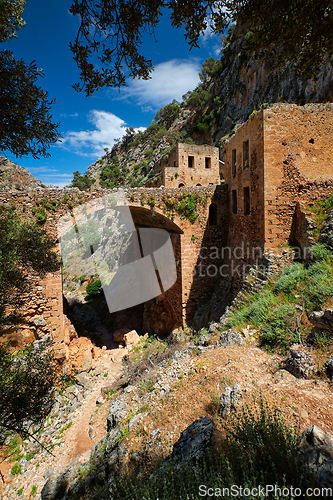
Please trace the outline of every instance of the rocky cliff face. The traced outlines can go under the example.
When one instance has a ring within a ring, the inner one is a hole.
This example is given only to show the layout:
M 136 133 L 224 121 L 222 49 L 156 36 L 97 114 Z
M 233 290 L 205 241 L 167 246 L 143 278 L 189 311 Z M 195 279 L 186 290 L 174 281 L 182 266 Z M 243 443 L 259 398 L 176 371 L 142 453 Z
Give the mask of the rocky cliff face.
M 2 156 L 0 156 L 0 191 L 22 191 L 36 188 L 37 187 L 41 187 L 42 183 L 26 170 L 13 162 Z
M 304 74 L 297 74 L 295 68 L 289 65 L 278 72 L 274 72 L 271 64 L 266 62 L 262 63 L 248 57 L 244 48 L 244 39 L 240 37 L 242 27 L 237 27 L 234 34 L 226 44 L 220 62 L 220 67 L 216 71 L 209 84 L 209 91 L 211 95 L 211 100 L 209 104 L 210 116 L 213 123 L 211 128 L 214 145 L 218 145 L 220 139 L 231 131 L 237 122 L 244 122 L 254 110 L 258 110 L 265 103 L 287 102 L 302 105 L 313 102 L 333 102 L 333 69 L 331 65 L 322 67 L 318 74 L 312 77 Z
M 195 90 L 186 94 L 182 103 L 174 101 L 158 112 L 152 123 L 145 131 L 135 134 L 133 129 L 128 129 L 127 134 L 112 150 L 88 168 L 87 176 L 97 178 L 97 186 L 101 184 L 107 187 L 114 187 L 119 185 L 131 187 L 155 184 L 154 167 L 171 149 L 176 142 L 185 142 L 218 146 L 223 147 L 224 142 L 233 132 L 237 125 L 245 121 L 263 105 L 279 102 L 288 102 L 302 105 L 311 102 L 333 102 L 333 69 L 331 65 L 325 66 L 313 77 L 297 73 L 295 68 L 290 65 L 275 73 L 270 62 L 261 63 L 248 56 L 245 50 L 241 27 L 236 27 L 234 33 L 225 40 L 221 59 L 208 59 L 202 67 L 201 82 Z

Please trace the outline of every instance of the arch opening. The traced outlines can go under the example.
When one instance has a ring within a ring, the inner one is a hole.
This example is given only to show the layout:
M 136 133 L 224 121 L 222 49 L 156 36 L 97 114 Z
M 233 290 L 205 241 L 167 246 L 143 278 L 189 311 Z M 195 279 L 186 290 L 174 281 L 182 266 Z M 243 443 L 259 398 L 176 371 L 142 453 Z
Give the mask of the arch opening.
M 105 345 L 109 348 L 113 348 L 122 343 L 125 333 L 134 330 L 140 335 L 149 334 L 156 334 L 161 337 L 167 336 L 176 328 L 182 326 L 181 236 L 183 232 L 173 221 L 156 211 L 142 207 L 128 206 L 133 223 L 128 233 L 123 237 L 108 218 L 103 222 L 106 236 L 92 252 L 87 252 L 83 255 L 84 265 L 88 271 L 85 276 L 71 271 L 71 278 L 63 277 L 65 298 L 68 303 L 67 311 L 79 337 L 88 337 L 98 347 Z M 96 271 L 93 260 L 97 255 L 106 268 L 101 270 L 112 276 L 103 287 L 96 285 L 96 292 L 86 297 L 87 285 L 97 283 L 101 276 Z M 167 241 L 173 260 L 166 263 L 162 249 Z M 129 307 L 129 301 L 123 300 L 126 307 L 122 308 L 122 297 L 127 300 L 127 292 L 140 298 Z M 112 246 L 116 247 L 119 254 L 117 262 L 112 258 Z M 100 223 L 101 219 L 97 210 L 88 220 L 94 219 Z M 116 308 L 110 308 L 110 300 L 115 300 Z M 148 260 L 150 272 L 143 271 Z M 103 256 L 106 251 L 110 252 L 104 262 Z M 135 269 L 139 268 L 142 272 L 137 275 Z M 167 280 L 170 275 L 174 276 L 173 281 Z M 120 220 L 123 215 L 120 209 Z M 111 285 L 111 296 L 108 292 Z M 127 265 L 129 270 L 123 271 Z
M 217 207 L 216 203 L 211 203 L 211 204 L 209 207 L 209 225 L 212 226 L 216 226 L 218 223 L 217 211 Z

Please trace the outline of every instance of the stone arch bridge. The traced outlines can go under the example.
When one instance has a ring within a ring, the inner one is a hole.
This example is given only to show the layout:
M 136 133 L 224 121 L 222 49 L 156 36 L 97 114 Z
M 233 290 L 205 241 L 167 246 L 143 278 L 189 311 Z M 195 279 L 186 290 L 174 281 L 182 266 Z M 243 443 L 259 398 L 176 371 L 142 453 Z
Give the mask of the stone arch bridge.
M 197 308 L 204 296 L 213 288 L 216 281 L 216 272 L 202 273 L 197 268 L 202 249 L 210 245 L 219 248 L 226 246 L 228 237 L 227 219 L 228 213 L 227 191 L 225 186 L 188 187 L 184 188 L 137 188 L 120 191 L 126 198 L 136 228 L 161 228 L 167 231 L 170 235 L 177 265 L 177 282 L 156 300 L 163 309 L 167 303 L 172 312 L 170 329 L 181 327 L 190 324 Z M 62 271 L 42 278 L 38 276 L 29 276 L 31 284 L 25 308 L 26 325 L 19 332 L 13 333 L 13 337 L 21 335 L 28 343 L 48 333 L 52 335 L 56 356 L 60 360 L 66 357 L 66 351 L 70 338 L 70 323 L 64 309 L 62 282 Z M 10 192 L 0 195 L 0 204 L 12 204 L 24 216 L 33 220 L 40 214 L 47 215 L 43 224 L 47 232 L 57 238 L 57 224 L 62 216 L 72 212 L 75 207 L 99 198 L 115 191 L 100 188 L 89 193 L 70 188 L 61 189 L 49 188 L 38 188 L 28 192 Z M 211 265 L 217 267 L 223 262 L 219 256 L 214 256 Z M 205 256 L 205 267 L 209 266 L 210 262 L 209 257 Z

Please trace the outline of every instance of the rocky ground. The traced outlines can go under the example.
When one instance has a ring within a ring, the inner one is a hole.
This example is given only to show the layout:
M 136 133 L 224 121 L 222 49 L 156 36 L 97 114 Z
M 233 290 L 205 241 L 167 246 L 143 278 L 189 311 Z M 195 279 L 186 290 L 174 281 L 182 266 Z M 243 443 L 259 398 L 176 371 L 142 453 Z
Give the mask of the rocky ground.
M 110 351 L 106 351 L 95 368 L 88 372 L 82 372 L 76 375 L 76 383 L 57 393 L 55 397 L 55 404 L 49 417 L 45 422 L 43 432 L 36 436 L 39 442 L 43 444 L 49 451 L 44 450 L 35 440 L 24 440 L 17 450 L 22 457 L 18 462 L 11 462 L 10 458 L 1 464 L 0 469 L 4 477 L 4 484 L 0 484 L 0 494 L 2 500 L 18 498 L 32 498 L 32 493 L 36 489 L 37 499 L 46 480 L 60 467 L 64 467 L 76 459 L 80 464 L 88 460 L 91 448 L 106 433 L 106 420 L 108 401 L 101 396 L 101 388 L 112 382 L 122 369 L 121 362 L 112 361 Z M 12 466 L 19 464 L 21 472 L 17 474 L 11 474 Z M 118 348 L 112 354 L 117 357 Z
M 212 331 L 195 344 L 174 345 L 169 352 L 163 343 L 148 340 L 137 346 L 129 353 L 123 371 L 120 361 L 110 361 L 122 357 L 126 349 L 105 351 L 104 358 L 93 370 L 76 375 L 77 383 L 68 387 L 62 394 L 58 393 L 55 406 L 38 439 L 51 449 L 53 456 L 32 441 L 26 441 L 20 448 L 23 456 L 19 462 L 21 473 L 15 474 L 9 473 L 14 463 L 7 460 L 0 465 L 5 482 L 1 487 L 2 500 L 37 498 L 46 499 L 55 499 L 59 481 L 67 480 L 68 498 L 84 484 L 88 477 L 92 459 L 101 447 L 109 447 L 123 464 L 138 457 L 145 456 L 149 462 L 169 454 L 183 431 L 196 420 L 210 416 L 219 427 L 219 419 L 237 409 L 237 405 L 251 400 L 254 395 L 262 394 L 265 401 L 275 404 L 288 415 L 298 420 L 302 431 L 314 423 L 324 431 L 333 434 L 333 393 L 330 381 L 322 368 L 329 355 L 323 353 L 318 356 L 300 346 L 284 357 L 270 354 L 256 347 L 255 333 L 249 331 L 247 337 L 238 336 L 232 331 L 221 333 L 217 327 L 211 326 Z M 142 362 L 146 363 L 139 378 L 134 368 Z M 146 349 L 151 349 L 153 355 L 142 359 Z M 105 396 L 113 388 L 118 389 L 108 400 Z M 159 363 L 157 356 L 165 349 L 164 358 Z M 295 371 L 295 364 L 304 370 Z M 107 440 L 113 438 L 112 446 Z

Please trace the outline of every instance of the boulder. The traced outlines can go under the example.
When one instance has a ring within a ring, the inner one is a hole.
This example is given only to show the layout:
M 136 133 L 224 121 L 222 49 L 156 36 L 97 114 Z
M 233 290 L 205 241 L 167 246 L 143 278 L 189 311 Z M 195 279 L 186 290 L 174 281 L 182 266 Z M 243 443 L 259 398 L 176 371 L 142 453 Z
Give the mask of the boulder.
M 221 417 L 227 417 L 232 410 L 236 410 L 242 398 L 242 392 L 240 384 L 235 384 L 233 388 L 229 387 L 226 387 L 225 390 L 221 396 L 219 404 L 218 412 Z
M 227 347 L 237 344 L 235 345 L 241 346 L 243 343 L 243 339 L 241 335 L 236 331 L 232 329 L 223 332 L 221 332 L 220 337 L 218 344 L 223 347 Z
M 312 355 L 301 345 L 297 344 L 293 344 L 289 349 L 289 354 L 287 358 L 282 362 L 280 366 L 284 369 L 288 371 L 298 378 L 310 378 L 313 374 L 316 367 Z
M 318 311 L 320 312 L 313 311 L 309 316 L 309 321 L 317 328 L 321 330 L 326 330 L 332 333 L 333 333 L 333 310 L 331 309 L 327 309 L 324 311 Z
M 89 371 L 92 367 L 93 353 L 93 345 L 89 338 L 84 337 L 80 337 L 72 340 L 69 346 L 70 357 L 72 361 L 72 367 L 78 372 L 85 372 Z
M 312 425 L 303 432 L 301 441 L 299 446 L 301 459 L 305 472 L 308 473 L 313 474 L 316 487 L 323 488 L 331 488 L 333 483 L 333 436 L 314 425 Z
M 140 337 L 135 330 L 132 330 L 124 335 L 124 339 L 126 347 L 129 348 L 135 346 L 133 345 L 137 345 L 140 340 Z
M 121 426 L 122 423 L 127 413 L 127 406 L 126 402 L 120 400 L 116 400 L 111 402 L 108 415 L 107 418 L 107 431 L 109 432 L 110 430 L 115 428 Z
M 212 443 L 215 436 L 216 428 L 213 421 L 210 417 L 206 416 L 195 421 L 181 433 L 179 440 L 174 444 L 172 454 L 167 460 L 171 459 L 174 464 L 179 464 L 184 461 L 187 461 L 192 458 L 199 458 L 206 454 L 209 445 Z

